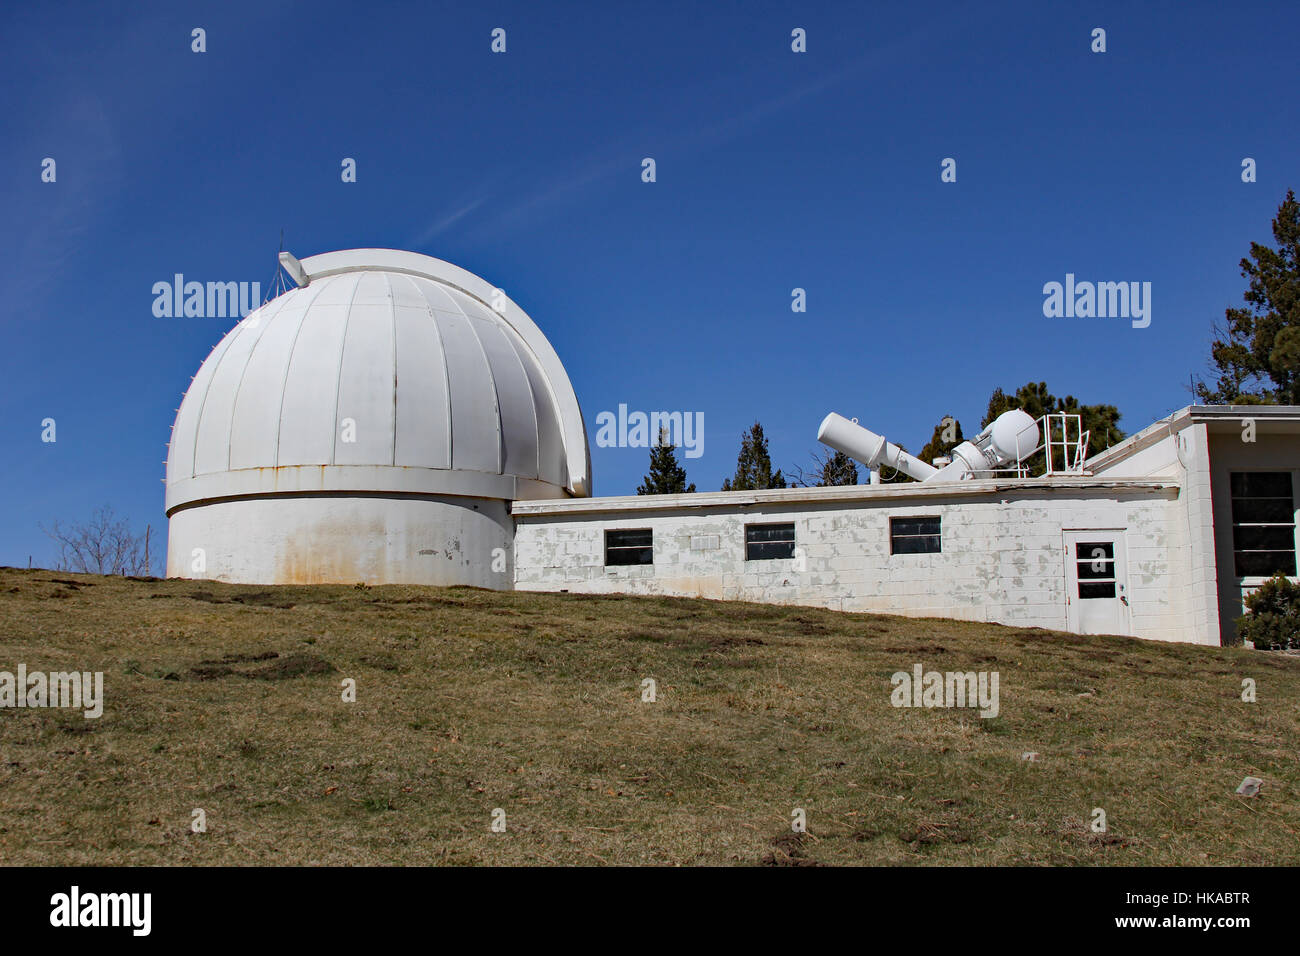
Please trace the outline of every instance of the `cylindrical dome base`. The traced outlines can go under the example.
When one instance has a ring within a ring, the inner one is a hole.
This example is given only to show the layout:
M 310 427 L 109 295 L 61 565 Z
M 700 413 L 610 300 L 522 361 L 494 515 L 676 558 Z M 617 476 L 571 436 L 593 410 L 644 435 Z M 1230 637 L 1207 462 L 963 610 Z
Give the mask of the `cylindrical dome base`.
M 219 500 L 180 508 L 170 515 L 167 576 L 237 583 L 276 584 L 377 584 L 470 585 L 501 590 L 513 588 L 513 526 L 506 501 L 448 496 L 326 494 L 275 496 Z

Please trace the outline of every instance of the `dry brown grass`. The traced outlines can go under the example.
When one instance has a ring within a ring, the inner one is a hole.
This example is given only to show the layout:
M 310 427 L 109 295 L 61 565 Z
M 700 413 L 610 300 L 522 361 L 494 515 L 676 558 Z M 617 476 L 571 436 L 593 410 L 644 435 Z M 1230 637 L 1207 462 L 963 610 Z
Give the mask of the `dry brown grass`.
M 1300 660 L 1271 654 L 958 623 L 698 600 L 486 592 L 470 589 L 231 586 L 189 581 L 142 581 L 0 569 L 0 670 L 102 670 L 107 701 L 100 721 L 60 710 L 0 710 L 0 862 L 8 864 L 1046 864 L 1292 864 L 1299 862 Z M 889 676 L 918 662 L 937 670 L 997 670 L 1001 676 L 1001 716 L 985 721 L 969 710 L 891 708 Z M 1232 793 L 1247 773 L 1266 781 L 1254 800 Z M 1098 835 L 1087 827 L 1094 807 L 1105 808 L 1111 829 Z M 1258 680 L 1259 703 L 1240 701 L 1242 677 Z M 340 682 L 350 676 L 358 685 L 358 703 L 342 702 Z M 657 680 L 659 701 L 641 703 L 640 681 Z M 790 832 L 794 807 L 806 808 L 809 831 Z M 189 832 L 194 808 L 207 811 L 208 833 Z M 505 809 L 507 832 L 489 832 L 492 809 Z

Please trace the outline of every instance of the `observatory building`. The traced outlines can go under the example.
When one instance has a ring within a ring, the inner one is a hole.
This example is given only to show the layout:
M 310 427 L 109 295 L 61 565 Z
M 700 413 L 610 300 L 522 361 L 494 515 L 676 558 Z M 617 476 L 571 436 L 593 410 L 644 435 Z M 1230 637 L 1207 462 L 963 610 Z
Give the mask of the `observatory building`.
M 216 345 L 195 376 L 179 409 L 170 440 L 166 478 L 166 510 L 169 517 L 168 575 L 254 583 L 373 582 L 512 587 L 513 560 L 511 502 L 589 494 L 589 453 L 582 415 L 570 381 L 549 342 L 521 308 L 481 278 L 440 260 L 407 252 L 368 249 L 328 253 L 299 261 L 285 254 L 281 260 L 299 286 L 249 314 Z
M 523 310 L 486 281 L 443 261 L 407 252 L 365 249 L 280 260 L 299 286 L 247 316 L 217 344 L 196 375 L 176 416 L 167 462 L 168 575 L 235 582 L 468 584 L 498 589 L 679 595 L 814 606 L 1214 644 L 1232 639 L 1243 596 L 1277 570 L 1295 578 L 1300 490 L 1300 406 L 1188 406 L 1094 456 L 1070 417 L 1007 412 L 945 459 L 925 463 L 855 422 L 830 413 L 816 436 L 875 470 L 868 485 L 592 498 L 587 436 L 577 398 L 554 349 Z M 882 465 L 907 474 L 912 482 L 877 483 Z M 1036 455 L 1048 473 L 1031 477 L 1028 464 Z

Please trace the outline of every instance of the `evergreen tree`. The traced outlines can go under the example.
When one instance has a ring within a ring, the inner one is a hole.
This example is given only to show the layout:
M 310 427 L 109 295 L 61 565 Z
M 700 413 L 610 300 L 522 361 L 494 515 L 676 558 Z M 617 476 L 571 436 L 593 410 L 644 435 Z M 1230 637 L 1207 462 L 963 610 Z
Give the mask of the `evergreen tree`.
M 951 455 L 951 450 L 964 441 L 961 425 L 953 416 L 945 416 L 935 427 L 931 439 L 916 457 L 930 465 L 936 457 Z
M 637 491 L 638 495 L 694 493 L 696 489 L 694 483 L 687 485 L 685 471 L 678 461 L 676 455 L 676 446 L 669 443 L 667 429 L 661 428 L 657 443 L 650 451 L 650 469 Z
M 795 486 L 806 487 L 818 487 L 855 485 L 859 483 L 859 476 L 855 461 L 843 452 L 833 450 L 831 454 L 824 456 L 813 452 L 811 467 L 806 472 L 801 468 L 795 467 L 796 476 L 791 483 Z
M 786 487 L 786 481 L 780 470 L 772 473 L 767 441 L 760 423 L 756 423 L 742 435 L 742 442 L 734 478 L 724 480 L 722 491 L 739 490 L 754 490 Z
M 1240 260 L 1241 275 L 1250 281 L 1244 298 L 1249 307 L 1225 309 L 1226 328 L 1216 327 L 1210 356 L 1219 376 L 1213 389 L 1200 381 L 1194 389 L 1199 400 L 1208 404 L 1300 404 L 1300 206 L 1292 189 L 1288 191 L 1271 226 L 1277 249 L 1258 243 L 1251 243 L 1250 257 Z
M 817 487 L 856 485 L 859 477 L 856 464 L 851 457 L 840 451 L 835 451 L 828 458 L 823 461 L 818 476 Z

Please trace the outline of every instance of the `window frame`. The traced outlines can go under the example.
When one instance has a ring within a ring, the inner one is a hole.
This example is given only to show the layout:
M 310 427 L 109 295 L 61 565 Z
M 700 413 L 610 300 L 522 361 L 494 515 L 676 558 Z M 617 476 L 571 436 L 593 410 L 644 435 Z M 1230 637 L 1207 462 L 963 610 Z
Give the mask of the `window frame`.
M 1241 560 L 1243 555 L 1290 554 L 1290 572 L 1286 570 L 1285 564 L 1279 569 L 1290 578 L 1296 578 L 1300 567 L 1300 549 L 1297 545 L 1296 494 L 1296 473 L 1292 470 L 1276 469 L 1228 470 L 1229 525 L 1234 577 L 1241 582 L 1264 581 L 1274 573 L 1241 572 Z M 1235 487 L 1238 477 L 1245 478 L 1262 475 L 1281 475 L 1288 479 L 1289 489 L 1290 521 L 1238 521 L 1238 502 L 1283 500 L 1283 496 L 1237 494 Z M 1241 528 L 1249 531 L 1257 529 L 1286 529 L 1290 531 L 1290 548 L 1241 548 Z
M 654 565 L 654 533 L 652 527 L 636 527 L 632 528 L 605 528 L 604 533 L 604 564 L 605 568 L 618 567 L 641 567 Z M 622 544 L 611 545 L 611 536 L 621 534 L 645 534 L 649 536 L 649 544 L 628 545 Z M 634 552 L 649 551 L 649 561 L 637 560 L 616 561 L 611 562 L 611 552 L 618 552 L 623 554 Z
M 1083 601 L 1090 600 L 1113 600 L 1120 596 L 1120 583 L 1118 577 L 1118 564 L 1115 552 L 1115 540 L 1099 541 L 1076 541 L 1072 559 L 1075 563 L 1075 599 Z M 1085 548 L 1102 548 L 1104 553 L 1099 556 L 1094 554 L 1086 555 L 1082 553 Z
M 943 554 L 943 527 L 942 514 L 922 514 L 918 515 L 889 515 L 889 526 L 890 556 L 926 554 Z M 895 531 L 895 524 L 899 521 L 932 521 L 936 523 L 937 530 L 933 532 L 906 534 L 901 534 Z M 934 549 L 926 548 L 918 550 L 898 550 L 896 545 L 899 540 L 920 540 L 929 538 L 937 539 L 937 545 Z
M 798 537 L 795 521 L 783 521 L 781 522 L 753 522 L 744 524 L 744 561 L 749 562 L 784 560 L 794 560 Z M 783 529 L 788 527 L 790 535 L 788 542 L 783 539 L 772 541 L 750 541 L 750 535 L 751 529 Z M 751 546 L 776 545 L 783 545 L 789 543 L 790 554 L 770 557 L 755 557 L 751 555 Z

